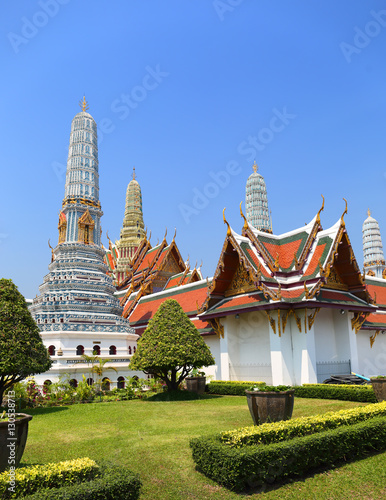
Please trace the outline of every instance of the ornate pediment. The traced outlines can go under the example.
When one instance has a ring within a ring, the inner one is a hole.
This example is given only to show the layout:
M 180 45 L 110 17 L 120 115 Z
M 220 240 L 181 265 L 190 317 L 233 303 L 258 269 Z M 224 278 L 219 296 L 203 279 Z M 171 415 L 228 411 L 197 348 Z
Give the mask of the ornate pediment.
M 167 274 L 172 275 L 177 274 L 181 272 L 181 267 L 176 260 L 170 253 L 168 257 L 167 256 L 167 261 L 163 267 L 162 266 L 162 271 Z
M 87 209 L 85 213 L 80 217 L 78 223 L 81 224 L 88 225 L 93 227 L 95 224 L 95 223 L 88 209 Z
M 343 290 L 348 290 L 348 286 L 342 281 L 339 275 L 334 267 L 332 267 L 329 274 L 326 287 L 327 286 L 329 288 Z
M 240 264 L 234 275 L 231 282 L 229 287 L 225 293 L 225 297 L 255 291 L 256 287 L 247 270 L 243 265 L 244 264 Z

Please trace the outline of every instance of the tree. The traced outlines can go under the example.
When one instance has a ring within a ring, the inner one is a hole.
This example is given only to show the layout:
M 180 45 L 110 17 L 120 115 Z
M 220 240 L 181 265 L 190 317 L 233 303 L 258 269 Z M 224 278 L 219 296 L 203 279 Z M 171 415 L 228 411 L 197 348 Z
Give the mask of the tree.
M 117 371 L 116 367 L 110 366 L 105 367 L 106 363 L 112 361 L 109 359 L 104 359 L 104 360 L 97 358 L 98 364 L 94 364 L 92 368 L 92 372 L 96 374 L 99 378 L 98 377 L 97 383 L 99 387 L 99 390 L 104 388 L 103 387 L 103 379 L 102 381 L 103 374 L 105 370 L 112 370 L 116 372 L 118 372 Z M 109 382 L 111 382 L 110 379 Z
M 141 370 L 163 380 L 166 384 L 169 391 L 177 389 L 179 385 L 189 374 L 193 368 L 212 365 L 215 361 L 208 347 L 195 327 L 176 300 L 170 299 L 162 303 L 154 316 L 149 322 L 148 326 L 138 342 L 137 349 L 131 360 L 129 368 L 133 370 Z
M 4 279 L 0 279 L 0 405 L 5 390 L 11 387 L 17 382 L 21 381 L 29 376 L 47 371 L 51 367 L 52 362 L 40 336 L 39 330 L 29 311 L 24 298 L 11 280 Z

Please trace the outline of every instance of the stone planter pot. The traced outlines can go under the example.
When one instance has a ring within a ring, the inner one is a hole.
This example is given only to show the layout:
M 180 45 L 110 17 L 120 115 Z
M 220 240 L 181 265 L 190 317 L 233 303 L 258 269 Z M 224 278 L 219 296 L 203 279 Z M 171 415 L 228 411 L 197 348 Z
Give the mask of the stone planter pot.
M 26 444 L 28 432 L 28 423 L 33 417 L 29 415 L 21 413 L 16 413 L 14 423 L 8 421 L 4 422 L 0 422 L 0 473 L 7 469 L 10 466 L 17 467 L 22 457 Z
M 292 389 L 287 391 L 277 392 L 249 391 L 245 391 L 247 397 L 248 407 L 254 423 L 256 425 L 266 422 L 273 422 L 290 419 L 292 415 L 294 402 L 294 390 Z
M 378 402 L 385 401 L 386 401 L 386 376 L 385 378 L 371 379 L 371 383 L 376 397 Z
M 206 381 L 206 377 L 199 376 L 197 377 L 188 377 L 185 379 L 188 392 L 189 391 L 194 392 L 198 394 L 204 394 L 205 392 Z

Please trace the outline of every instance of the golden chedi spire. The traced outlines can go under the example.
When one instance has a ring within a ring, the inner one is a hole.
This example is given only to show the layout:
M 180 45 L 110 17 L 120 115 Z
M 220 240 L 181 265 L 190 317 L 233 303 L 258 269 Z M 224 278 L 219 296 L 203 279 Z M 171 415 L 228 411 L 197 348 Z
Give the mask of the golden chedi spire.
M 130 265 L 130 260 L 134 255 L 142 240 L 146 237 L 142 208 L 142 197 L 140 185 L 136 179 L 135 167 L 133 167 L 132 179 L 128 185 L 126 195 L 125 211 L 124 215 L 123 226 L 120 233 L 120 238 L 116 243 L 118 252 L 117 267 L 117 281 L 121 280 Z

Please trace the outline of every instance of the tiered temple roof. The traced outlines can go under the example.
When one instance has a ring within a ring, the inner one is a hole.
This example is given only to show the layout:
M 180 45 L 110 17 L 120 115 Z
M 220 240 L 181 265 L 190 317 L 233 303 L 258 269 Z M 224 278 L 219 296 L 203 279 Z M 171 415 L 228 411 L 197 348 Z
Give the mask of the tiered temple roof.
M 128 271 L 125 278 L 117 288 L 118 294 L 121 298 L 121 303 L 124 307 L 123 314 L 124 317 L 129 317 L 136 306 L 143 297 L 165 290 L 182 287 L 184 285 L 197 282 L 202 279 L 199 269 L 195 268 L 191 270 L 188 263 L 184 262 L 175 241 L 175 236 L 170 244 L 167 243 L 165 234 L 164 240 L 153 248 L 146 237 L 141 243 L 131 262 L 131 267 Z
M 259 310 L 265 311 L 270 321 L 277 324 L 279 334 L 283 331 L 289 314 L 294 314 L 299 327 L 306 330 L 311 327 L 316 315 L 321 308 L 336 308 L 353 312 L 352 326 L 357 332 L 362 326 L 366 329 L 386 328 L 386 281 L 368 277 L 365 283 L 354 255 L 345 225 L 344 216 L 347 211 L 347 206 L 340 219 L 331 227 L 325 230 L 321 226 L 320 214 L 324 207 L 324 199 L 323 205 L 311 222 L 305 226 L 281 235 L 275 235 L 256 230 L 247 220 L 240 209 L 244 222 L 241 234 L 236 233 L 224 218 L 227 228 L 227 233 L 213 279 L 196 281 L 199 276 L 198 271 L 184 269 L 170 277 L 161 292 L 151 288 L 152 276 L 162 270 L 165 251 L 169 255 L 168 259 L 179 254 L 172 251 L 174 240 L 170 246 L 164 241 L 156 247 L 139 253 L 133 274 L 129 276 L 125 285 L 128 291 L 121 301 L 124 305 L 124 316 L 130 318 L 130 323 L 140 335 L 161 303 L 168 298 L 175 298 L 203 334 L 222 334 L 219 318 L 244 312 Z
M 276 309 L 287 313 L 306 308 L 318 309 L 322 307 L 333 307 L 355 311 L 358 324 L 376 308 L 363 280 L 351 246 L 345 226 L 344 217 L 345 212 L 335 225 L 326 230 L 322 229 L 320 221 L 322 207 L 310 223 L 303 227 L 279 236 L 258 231 L 250 225 L 242 213 L 244 224 L 241 236 L 232 230 L 224 216 L 224 221 L 228 227 L 227 234 L 215 274 L 202 307 L 202 319 L 213 319 L 243 311 L 261 309 L 268 311 Z

